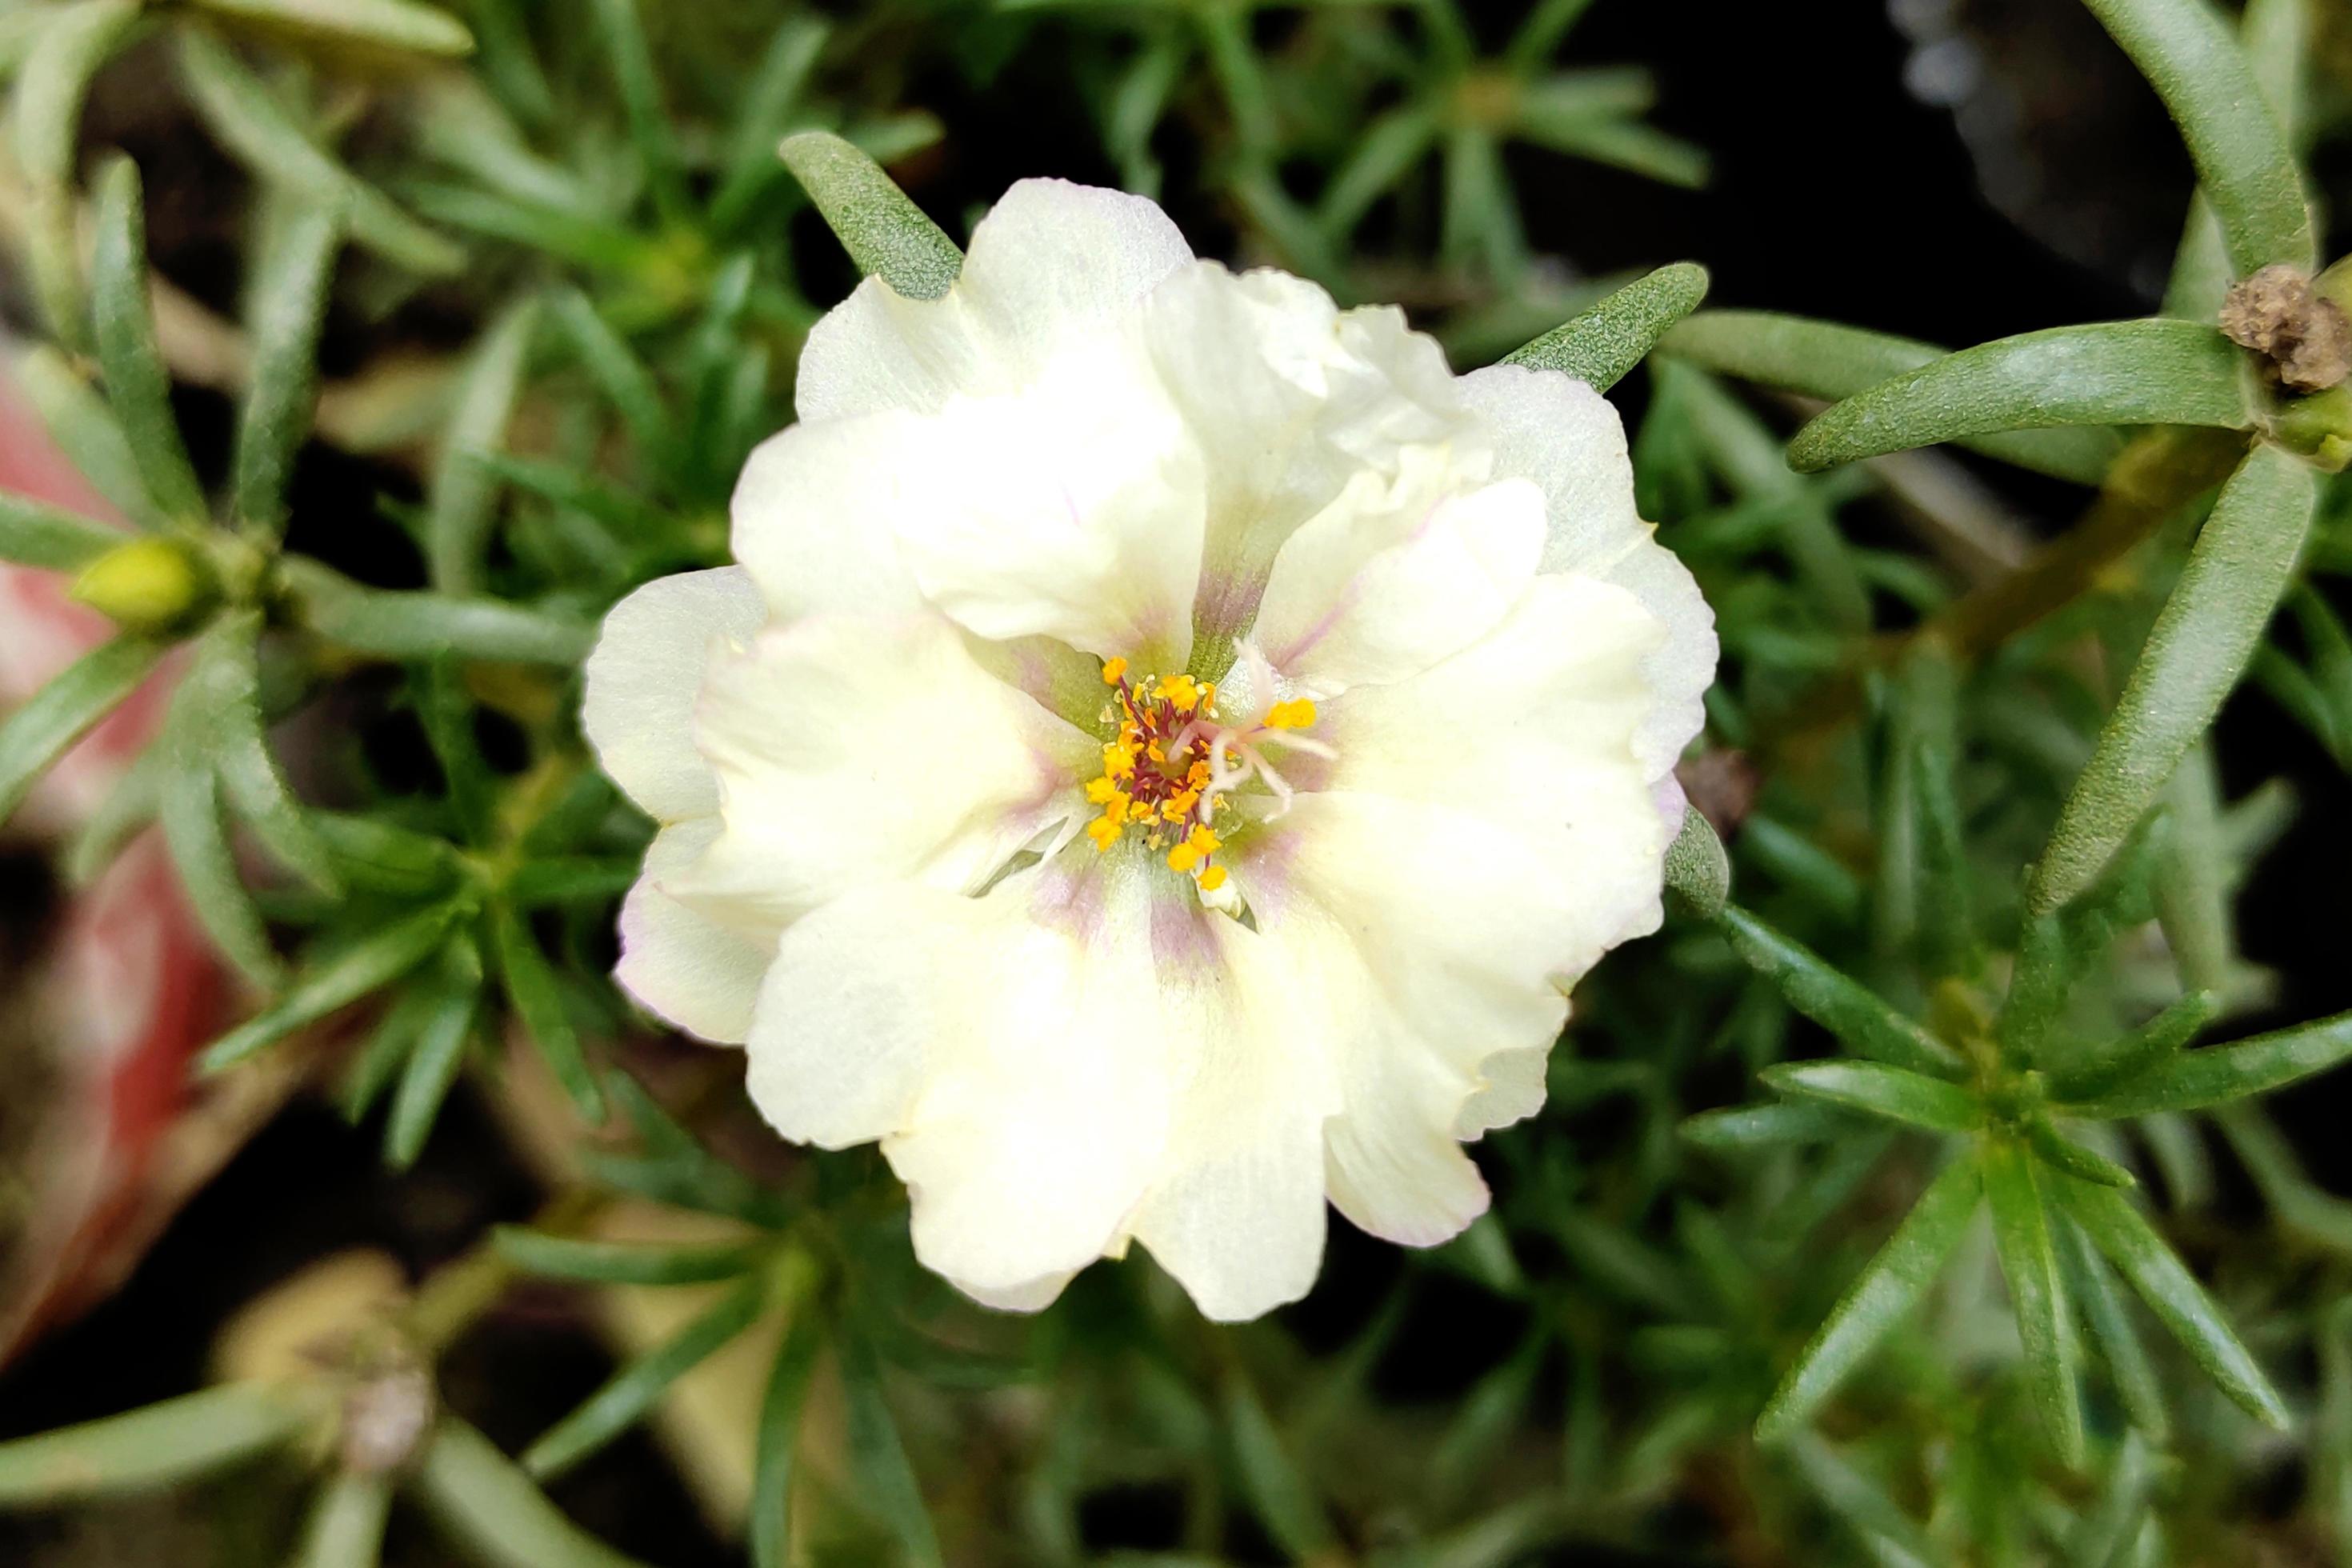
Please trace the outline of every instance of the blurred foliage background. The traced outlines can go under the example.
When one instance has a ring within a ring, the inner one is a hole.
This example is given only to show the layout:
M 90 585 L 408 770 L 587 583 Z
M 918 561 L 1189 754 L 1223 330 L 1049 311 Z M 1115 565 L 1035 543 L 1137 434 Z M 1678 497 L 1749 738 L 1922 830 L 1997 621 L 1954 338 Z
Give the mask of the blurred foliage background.
M 2210 328 L 2229 278 L 2181 217 L 2202 174 L 2105 19 L 2210 14 L 2196 1 L 1818 0 L 1809 5 L 891 0 L 839 8 L 608 0 L 21 0 L 0 8 L 14 448 L 51 439 L 86 487 L 0 506 L 0 552 L 122 628 L 0 727 L 0 801 L 11 807 L 0 1079 L 0 1561 L 32 1563 L 851 1563 L 2329 1564 L 2352 1558 L 2352 1179 L 2337 1082 L 2284 1086 L 2352 1053 L 2341 930 L 2352 728 L 2352 487 L 2281 455 L 2330 408 L 2264 389 Z M 1143 1259 L 1091 1270 L 1040 1319 L 983 1313 L 913 1266 L 898 1192 L 872 1152 L 815 1156 L 781 1145 L 742 1101 L 736 1058 L 651 1032 L 608 984 L 614 906 L 647 838 L 576 733 L 577 666 L 604 607 L 646 577 L 723 560 L 727 495 L 750 447 L 787 421 L 799 341 L 857 274 L 775 148 L 812 128 L 860 146 L 954 237 L 1013 179 L 1046 173 L 1155 195 L 1203 254 L 1299 271 L 1349 303 L 1397 300 L 1467 369 L 1536 340 L 1663 262 L 1704 262 L 1712 299 L 1950 344 L 2159 310 L 2204 324 L 2117 351 L 2122 393 L 2056 437 L 1888 454 L 1801 476 L 1782 448 L 1809 416 L 1933 352 L 1704 310 L 1620 385 L 1644 506 L 1717 606 L 1726 662 L 1685 782 L 1730 852 L 1731 907 L 1690 907 L 1584 983 L 1541 1116 L 1480 1146 L 1496 1212 L 1445 1248 L 1405 1254 L 1338 1227 L 1315 1295 L 1257 1325 L 1212 1327 Z M 125 1160 L 100 1266 L 45 1272 L 78 1094 L 107 1096 L 61 1057 L 53 949 L 143 844 L 194 917 L 186 1028 L 146 1067 L 158 1131 Z M 2098 748 L 2132 736 L 2134 660 L 2162 654 L 2167 599 L 2206 615 L 2190 542 L 2265 517 L 2214 501 L 2252 435 L 2247 485 L 2311 499 L 2261 599 L 2210 613 L 2245 632 L 2247 680 L 2155 801 L 2132 800 L 2081 885 L 2036 904 L 2028 877 Z M 2242 22 L 2322 224 L 2351 184 L 2352 15 L 2336 0 L 2259 0 Z M 135 688 L 155 710 L 89 799 L 44 812 L 35 782 L 67 738 Z M 0 639 L 26 647 L 47 621 L 14 598 Z M 128 545 L 71 510 L 148 527 Z

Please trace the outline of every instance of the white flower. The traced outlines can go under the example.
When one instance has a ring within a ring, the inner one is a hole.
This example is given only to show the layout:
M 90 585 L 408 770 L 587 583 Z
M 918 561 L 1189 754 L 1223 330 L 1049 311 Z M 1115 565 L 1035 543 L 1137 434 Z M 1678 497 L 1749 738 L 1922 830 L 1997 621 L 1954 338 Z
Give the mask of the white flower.
M 1328 1202 L 1376 1236 L 1423 1246 L 1458 1234 L 1488 1203 L 1462 1142 L 1534 1111 L 1571 984 L 1610 947 L 1658 924 L 1663 857 L 1684 810 L 1670 768 L 1698 726 L 1716 655 L 1711 616 L 1687 574 L 1637 517 L 1621 424 L 1591 389 L 1558 373 L 1497 367 L 1458 378 L 1393 309 L 1342 311 L 1308 282 L 1200 261 L 1150 201 L 1040 180 L 1016 185 L 975 230 L 962 277 L 944 300 L 910 302 L 870 279 L 814 329 L 800 367 L 800 421 L 753 454 L 734 500 L 734 567 L 654 582 L 614 611 L 588 671 L 585 726 L 608 771 L 663 826 L 623 913 L 620 982 L 653 1012 L 705 1038 L 748 1045 L 750 1092 L 782 1135 L 831 1149 L 876 1140 L 909 1189 L 920 1259 L 982 1302 L 1034 1310 L 1088 1262 L 1141 1242 L 1213 1318 L 1244 1319 L 1305 1294 L 1318 1271 Z

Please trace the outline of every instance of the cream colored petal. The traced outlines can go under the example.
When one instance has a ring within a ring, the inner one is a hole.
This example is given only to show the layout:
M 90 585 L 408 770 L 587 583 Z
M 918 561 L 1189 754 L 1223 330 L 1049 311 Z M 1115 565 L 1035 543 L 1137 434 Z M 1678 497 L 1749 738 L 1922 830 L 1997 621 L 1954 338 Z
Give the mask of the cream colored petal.
M 1089 859 L 1069 856 L 974 900 L 906 883 L 862 889 L 818 910 L 786 931 L 763 990 L 750 1044 L 751 1091 L 762 1111 L 785 1136 L 833 1145 L 877 1138 L 910 1192 L 915 1251 L 924 1264 L 983 1300 L 1020 1306 L 1049 1298 L 1046 1284 L 1113 1250 L 1164 1152 L 1171 1104 L 1171 1072 L 1147 1000 L 1154 984 L 1149 950 L 1131 885 Z
M 1519 479 L 1450 493 L 1448 473 L 1412 474 L 1393 487 L 1361 474 L 1336 501 L 1294 533 L 1276 556 L 1251 637 L 1280 676 L 1318 695 L 1401 679 L 1425 669 L 1481 637 L 1497 625 L 1527 587 L 1544 542 L 1544 503 L 1534 485 Z
M 796 400 L 803 420 L 819 420 L 893 409 L 936 412 L 954 395 L 995 395 L 1022 388 L 1064 345 L 1087 341 L 1129 312 L 1154 285 L 1192 258 L 1181 234 L 1155 205 L 1141 197 L 1053 180 L 1029 180 L 1014 184 L 974 229 L 961 278 L 941 300 L 906 300 L 871 277 L 813 329 L 800 360 Z
M 1580 573 L 1627 588 L 1666 626 L 1668 635 L 1649 658 L 1647 672 L 1658 706 L 1639 738 L 1644 756 L 1668 765 L 1704 724 L 1703 695 L 1713 680 L 1718 655 L 1713 614 L 1684 564 L 1654 539 L 1654 527 L 1641 521 L 1635 508 L 1632 468 L 1622 426 L 1612 406 L 1589 385 L 1558 372 L 1496 365 L 1462 378 L 1461 392 L 1496 441 L 1496 475 L 1528 477 L 1547 497 L 1550 530 L 1539 569 L 1546 574 Z
M 903 615 L 920 608 L 920 594 L 899 555 L 896 534 L 903 519 L 942 502 L 926 418 L 891 410 L 865 417 L 790 426 L 756 447 L 740 476 L 731 502 L 731 549 L 779 621 L 822 613 Z
M 1160 377 L 1185 421 L 1216 459 L 1208 473 L 1208 523 L 1198 607 L 1198 634 L 1220 644 L 1246 629 L 1277 551 L 1295 530 L 1333 502 L 1359 472 L 1393 478 L 1407 448 L 1440 448 L 1475 480 L 1485 478 L 1485 440 L 1455 395 L 1452 377 L 1434 342 L 1408 330 L 1400 312 L 1385 309 L 1339 311 L 1323 289 L 1273 270 L 1234 274 L 1205 261 L 1178 271 L 1154 290 L 1143 308 L 1141 331 Z
M 928 600 L 973 633 L 993 641 L 1043 636 L 1101 658 L 1125 657 L 1144 669 L 1182 669 L 1190 655 L 1192 596 L 1200 571 L 1207 459 L 1129 342 L 1108 339 L 1063 354 L 1025 392 L 1008 397 L 957 400 L 929 425 L 922 466 L 938 500 L 906 512 L 897 528 L 901 553 Z
M 1339 750 L 1323 785 L 1440 805 L 1530 834 L 1563 834 L 1580 862 L 1575 873 L 1594 911 L 1622 929 L 1596 938 L 1576 973 L 1611 942 L 1655 928 L 1664 852 L 1672 832 L 1658 789 L 1672 765 L 1645 750 L 1639 740 L 1656 709 L 1645 668 L 1665 629 L 1628 591 L 1583 577 L 1539 575 L 1495 632 L 1420 676 L 1392 685 L 1355 689 L 1324 705 L 1315 734 Z
M 674 821 L 709 814 L 718 808 L 717 784 L 691 742 L 691 714 L 715 638 L 745 640 L 760 628 L 765 611 L 750 578 L 740 568 L 724 568 L 664 577 L 641 586 L 610 611 L 585 668 L 582 727 L 605 771 L 639 806 L 658 820 Z
M 696 741 L 720 781 L 722 832 L 705 855 L 668 883 L 673 893 L 737 923 L 768 921 L 780 927 L 848 889 L 908 877 L 957 893 L 977 889 L 1045 826 L 1084 812 L 1076 789 L 1099 764 L 1098 742 L 984 672 L 949 622 L 929 615 L 895 620 L 823 616 L 765 631 L 743 651 L 713 662 L 696 713 Z
M 1186 1289 L 1204 1316 L 1222 1321 L 1246 1321 L 1307 1294 L 1319 1268 L 1327 1225 L 1322 1126 L 1341 1106 L 1339 1083 L 1310 993 L 1280 947 L 1234 921 L 1202 909 L 1188 885 L 1155 874 L 1159 903 L 1152 924 L 1154 967 L 1159 978 L 1158 1015 L 1176 1031 L 1171 1047 L 1181 1075 L 1166 1156 L 1131 1224 L 1131 1233 Z
M 687 1033 L 714 1043 L 741 1044 L 748 1035 L 761 981 L 772 955 L 775 931 L 743 931 L 719 921 L 669 895 L 663 885 L 704 852 L 720 830 L 717 817 L 689 819 L 664 828 L 648 849 L 643 874 L 625 900 L 618 922 L 622 952 L 614 976 L 625 992 L 649 1011 Z

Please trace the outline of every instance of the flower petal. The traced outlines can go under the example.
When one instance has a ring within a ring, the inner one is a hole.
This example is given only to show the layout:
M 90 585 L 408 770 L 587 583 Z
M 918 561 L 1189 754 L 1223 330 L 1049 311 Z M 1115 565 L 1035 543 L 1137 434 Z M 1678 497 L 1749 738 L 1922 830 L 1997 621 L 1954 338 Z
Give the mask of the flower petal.
M 1441 351 L 1391 308 L 1339 311 L 1326 291 L 1311 282 L 1265 269 L 1236 274 L 1204 261 L 1171 275 L 1143 304 L 1141 333 L 1169 394 L 1204 449 L 1217 455 L 1208 475 L 1208 526 L 1197 610 L 1198 634 L 1220 644 L 1246 630 L 1277 552 L 1299 526 L 1334 502 L 1357 473 L 1394 476 L 1404 448 L 1472 442 L 1458 453 L 1475 480 L 1485 477 L 1484 442 L 1457 396 Z
M 1321 1025 L 1284 952 L 1255 931 L 1202 908 L 1188 886 L 1155 875 L 1154 967 L 1160 978 L 1157 1015 L 1176 1031 L 1172 1051 L 1182 1071 L 1166 1157 L 1130 1226 L 1131 1233 L 1185 1289 L 1206 1317 L 1222 1321 L 1245 1321 L 1307 1295 L 1318 1273 L 1327 1227 L 1322 1127 L 1341 1104 L 1335 1069 L 1322 1044 Z
M 1703 695 L 1713 680 L 1718 655 L 1713 614 L 1685 565 L 1654 540 L 1654 526 L 1642 521 L 1635 509 L 1633 474 L 1622 425 L 1612 406 L 1588 384 L 1558 372 L 1500 364 L 1473 373 L 1459 383 L 1463 397 L 1482 419 L 1496 443 L 1496 475 L 1527 477 L 1540 486 L 1547 499 L 1550 530 L 1539 570 L 1547 574 L 1576 572 L 1625 587 L 1666 626 L 1667 634 L 1646 666 L 1657 709 L 1640 732 L 1643 756 L 1656 765 L 1669 765 L 1704 724 Z
M 617 982 L 636 1002 L 681 1030 L 709 1042 L 742 1044 L 750 1029 L 761 981 L 772 957 L 775 931 L 746 931 L 719 921 L 672 896 L 662 885 L 701 855 L 718 835 L 721 825 L 714 815 L 665 826 L 647 851 L 644 871 L 624 901 L 619 921 L 622 953 L 614 973 Z
M 1142 197 L 1054 180 L 1015 183 L 974 229 L 962 272 L 945 298 L 929 302 L 903 300 L 877 278 L 869 278 L 812 330 L 799 363 L 796 400 L 803 420 L 818 420 L 897 408 L 935 412 L 954 396 L 1001 394 L 1024 386 L 1064 344 L 1093 338 L 1192 255 L 1181 234 L 1155 204 Z
M 993 641 L 1044 635 L 1101 658 L 1124 657 L 1150 669 L 1182 669 L 1190 655 L 1192 598 L 1200 570 L 1207 463 L 1139 353 L 1124 339 L 1109 339 L 1058 356 L 1028 389 L 1010 396 L 957 401 L 929 425 L 921 465 L 939 499 L 901 513 L 897 529 L 901 552 L 927 599 L 973 633 Z
M 895 410 L 860 418 L 789 426 L 755 447 L 739 479 L 730 505 L 732 552 L 759 588 L 774 617 L 785 621 L 826 612 L 887 616 L 910 613 L 921 607 L 920 595 L 897 548 L 898 520 L 942 501 L 926 438 L 929 421 Z
M 763 632 L 747 649 L 713 662 L 695 716 L 696 742 L 719 780 L 724 830 L 703 857 L 667 883 L 670 892 L 739 924 L 768 920 L 779 927 L 855 886 L 908 877 L 958 892 L 975 890 L 1046 826 L 1084 811 L 1076 786 L 1099 758 L 1096 741 L 983 671 L 948 621 L 932 615 L 896 619 L 821 616 Z
M 692 744 L 691 715 L 715 637 L 749 638 L 763 622 L 765 607 L 746 572 L 733 567 L 671 575 L 645 584 L 612 608 L 586 665 L 582 726 L 605 771 L 638 805 L 658 820 L 675 822 L 717 810 L 717 784 Z
M 1276 672 L 1301 688 L 1327 696 L 1357 685 L 1391 682 L 1422 671 L 1486 634 L 1502 620 L 1531 579 L 1545 538 L 1543 496 L 1527 480 L 1510 480 L 1455 494 L 1445 493 L 1444 473 L 1414 473 L 1392 487 L 1366 472 L 1339 500 L 1294 532 L 1276 557 L 1252 637 Z
M 763 988 L 750 1046 L 750 1090 L 762 1112 L 785 1136 L 833 1146 L 876 1138 L 911 1194 L 914 1248 L 924 1264 L 982 1300 L 1024 1306 L 1051 1299 L 1048 1283 L 1113 1250 L 1166 1145 L 1171 1086 L 1160 1033 L 1137 999 L 1150 996 L 1153 975 L 1133 878 L 1115 877 L 1081 851 L 1013 879 L 980 900 L 902 882 L 856 890 L 788 929 Z

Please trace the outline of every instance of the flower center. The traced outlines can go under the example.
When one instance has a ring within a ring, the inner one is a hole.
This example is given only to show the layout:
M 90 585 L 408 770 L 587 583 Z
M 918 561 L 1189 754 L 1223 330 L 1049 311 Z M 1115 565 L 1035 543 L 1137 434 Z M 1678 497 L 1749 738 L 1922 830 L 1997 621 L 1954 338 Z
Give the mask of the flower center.
M 1228 724 L 1218 714 L 1216 686 L 1186 674 L 1129 680 L 1126 659 L 1111 658 L 1100 672 L 1114 699 L 1100 715 L 1116 734 L 1103 748 L 1104 773 L 1087 785 L 1087 799 L 1103 809 L 1085 831 L 1098 851 L 1107 851 L 1133 827 L 1172 870 L 1193 878 L 1204 894 L 1215 894 L 1227 881 L 1227 870 L 1213 859 L 1224 842 L 1215 828 L 1219 812 L 1231 812 L 1231 793 L 1254 779 L 1265 782 L 1286 809 L 1292 791 L 1259 751 L 1264 742 L 1276 738 L 1324 755 L 1328 749 L 1295 734 L 1316 722 L 1315 704 L 1303 697 L 1275 702 L 1250 722 Z

